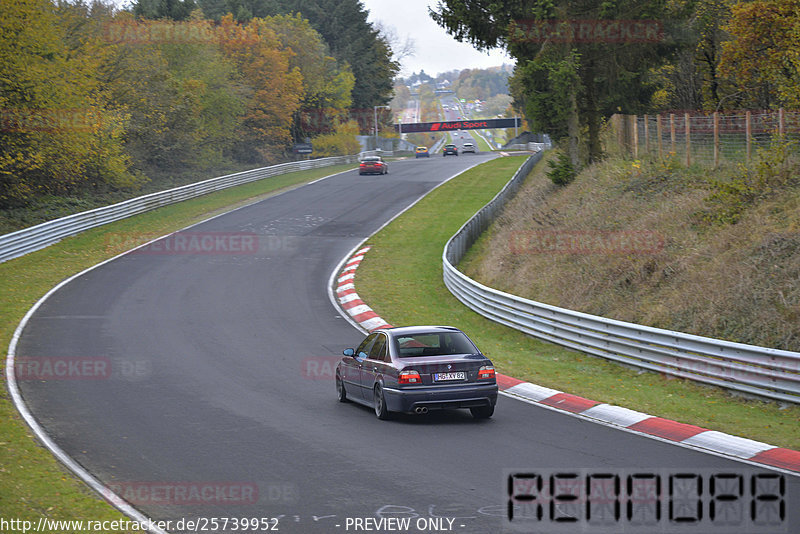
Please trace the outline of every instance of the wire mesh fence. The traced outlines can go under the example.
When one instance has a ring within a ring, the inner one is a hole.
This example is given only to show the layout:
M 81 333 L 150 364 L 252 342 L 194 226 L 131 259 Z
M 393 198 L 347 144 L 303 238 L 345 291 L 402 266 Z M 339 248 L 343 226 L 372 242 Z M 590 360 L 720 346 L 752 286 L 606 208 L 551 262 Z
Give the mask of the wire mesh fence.
M 700 112 L 671 113 L 638 116 L 617 114 L 610 118 L 606 146 L 610 152 L 621 152 L 637 158 L 643 157 L 674 158 L 688 165 L 696 164 L 713 167 L 728 163 L 745 163 L 755 157 L 759 148 L 766 147 L 776 140 L 800 140 L 800 112 L 788 112 L 781 109 L 777 111 L 749 111 L 727 114 L 716 112 L 708 114 Z

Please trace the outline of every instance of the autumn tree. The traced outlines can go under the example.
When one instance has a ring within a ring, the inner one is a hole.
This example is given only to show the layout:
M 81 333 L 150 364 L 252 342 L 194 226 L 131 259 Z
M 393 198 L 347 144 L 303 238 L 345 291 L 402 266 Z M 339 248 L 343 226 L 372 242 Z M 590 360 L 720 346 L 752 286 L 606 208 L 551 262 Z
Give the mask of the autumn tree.
M 357 110 L 372 112 L 374 106 L 387 104 L 392 97 L 393 80 L 399 70 L 399 66 L 387 38 L 368 22 L 368 13 L 359 0 L 293 0 L 284 2 L 284 9 L 288 12 L 300 12 L 322 36 L 328 45 L 333 56 L 341 63 L 349 65 L 356 80 L 352 92 L 352 107 Z
M 229 13 L 235 21 L 245 24 L 254 18 L 265 18 L 278 15 L 300 15 L 318 32 L 341 67 L 348 66 L 355 79 L 351 93 L 352 107 L 356 112 L 369 110 L 371 112 L 374 105 L 386 105 L 392 96 L 393 79 L 399 71 L 399 56 L 408 52 L 408 43 L 402 42 L 396 54 L 392 49 L 393 35 L 389 32 L 384 34 L 368 21 L 368 13 L 360 0 L 197 0 L 196 4 L 208 18 L 219 21 Z M 183 15 L 185 5 L 193 4 L 195 0 L 134 0 L 134 11 L 150 18 L 174 18 Z
M 242 138 L 239 155 L 245 161 L 251 153 L 250 161 L 274 161 L 292 141 L 291 130 L 294 115 L 299 108 L 303 97 L 303 87 L 302 74 L 299 67 L 291 67 L 292 50 L 282 48 L 279 38 L 266 20 L 255 18 L 245 25 L 238 25 L 229 14 L 222 19 L 218 31 L 220 45 L 225 54 L 236 66 L 249 94 L 244 120 L 245 133 Z
M 54 5 L 46 0 L 19 0 L 3 3 L 0 12 L 0 105 L 0 206 L 10 206 L 27 202 L 37 196 L 71 194 L 89 188 L 134 186 L 137 180 L 128 171 L 129 163 L 122 146 L 123 117 L 108 111 L 105 87 L 100 84 L 98 75 L 110 52 L 98 35 L 84 26 L 88 8 L 83 5 Z
M 734 78 L 743 94 L 749 95 L 751 103 L 758 107 L 765 108 L 783 106 L 795 109 L 800 107 L 800 34 L 800 0 L 758 0 L 751 2 L 741 2 L 731 7 L 731 18 L 726 28 L 733 38 L 723 45 L 721 70 Z
M 348 65 L 340 66 L 321 37 L 301 15 L 280 15 L 263 19 L 266 25 L 275 32 L 283 49 L 290 51 L 289 68 L 299 70 L 302 77 L 303 94 L 299 109 L 295 115 L 292 130 L 294 140 L 299 142 L 306 138 L 320 134 L 333 132 L 338 124 L 345 120 L 348 110 L 352 103 L 351 94 L 355 83 L 355 79 Z

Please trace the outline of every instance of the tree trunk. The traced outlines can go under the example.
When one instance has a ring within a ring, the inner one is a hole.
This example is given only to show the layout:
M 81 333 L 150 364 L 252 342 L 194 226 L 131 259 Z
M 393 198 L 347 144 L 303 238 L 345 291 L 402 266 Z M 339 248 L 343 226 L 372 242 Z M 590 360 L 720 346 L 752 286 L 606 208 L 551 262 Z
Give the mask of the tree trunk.
M 569 94 L 570 110 L 568 122 L 568 135 L 569 143 L 568 147 L 571 164 L 576 171 L 581 168 L 579 146 L 580 122 L 576 91 L 574 85 Z

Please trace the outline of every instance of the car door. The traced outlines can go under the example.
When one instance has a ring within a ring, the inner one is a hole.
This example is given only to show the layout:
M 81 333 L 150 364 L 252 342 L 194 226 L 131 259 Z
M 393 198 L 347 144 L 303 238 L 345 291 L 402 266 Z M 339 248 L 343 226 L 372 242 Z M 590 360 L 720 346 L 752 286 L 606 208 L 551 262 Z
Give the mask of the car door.
M 387 355 L 387 336 L 379 332 L 370 350 L 368 359 L 364 361 L 361 370 L 361 383 L 366 400 L 373 401 L 373 393 L 374 387 L 377 377 L 384 372 L 386 353 Z
M 348 365 L 342 368 L 345 375 L 342 377 L 347 393 L 355 399 L 365 399 L 361 378 L 361 371 L 365 361 L 367 360 L 370 350 L 378 334 L 374 333 L 367 336 L 355 350 L 354 358 L 349 358 Z M 371 395 L 367 400 L 371 399 Z

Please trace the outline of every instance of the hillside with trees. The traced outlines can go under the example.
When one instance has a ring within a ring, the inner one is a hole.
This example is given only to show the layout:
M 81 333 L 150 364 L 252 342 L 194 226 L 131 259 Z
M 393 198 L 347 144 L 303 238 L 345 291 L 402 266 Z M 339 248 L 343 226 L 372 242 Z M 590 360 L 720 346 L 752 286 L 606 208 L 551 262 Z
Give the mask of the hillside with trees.
M 547 132 L 555 139 L 563 142 L 575 168 L 601 158 L 600 130 L 605 120 L 615 113 L 637 114 L 681 110 L 718 110 L 796 108 L 800 97 L 800 69 L 796 37 L 800 24 L 800 14 L 796 0 L 701 0 L 689 2 L 630 1 L 610 2 L 595 0 L 584 2 L 537 0 L 530 2 L 442 0 L 432 17 L 453 36 L 484 50 L 502 46 L 518 61 L 509 85 L 517 107 L 534 130 Z
M 289 2 L 255 1 L 246 3 L 179 0 L 172 2 L 138 0 L 128 12 L 100 2 L 56 2 L 52 0 L 12 0 L 0 6 L 0 172 L 0 231 L 8 231 L 53 217 L 207 177 L 292 159 L 291 144 L 310 138 L 321 148 L 314 155 L 330 155 L 353 151 L 353 135 L 372 126 L 372 105 L 385 105 L 390 99 L 397 66 L 387 41 L 366 21 L 367 14 L 358 0 Z

